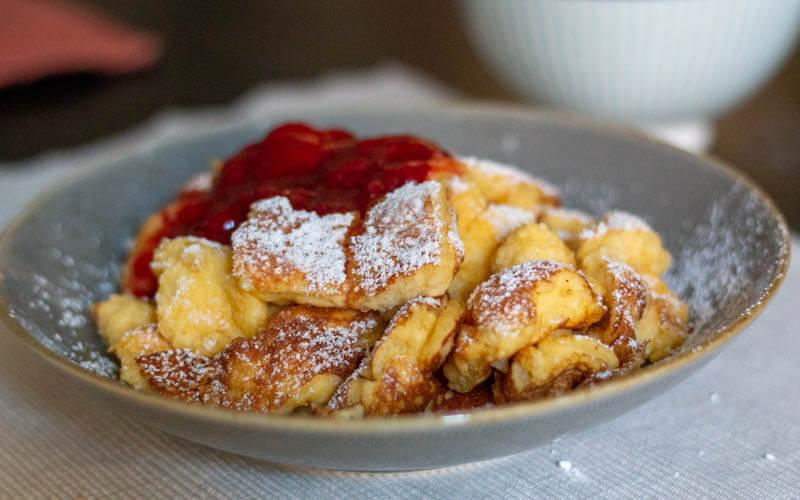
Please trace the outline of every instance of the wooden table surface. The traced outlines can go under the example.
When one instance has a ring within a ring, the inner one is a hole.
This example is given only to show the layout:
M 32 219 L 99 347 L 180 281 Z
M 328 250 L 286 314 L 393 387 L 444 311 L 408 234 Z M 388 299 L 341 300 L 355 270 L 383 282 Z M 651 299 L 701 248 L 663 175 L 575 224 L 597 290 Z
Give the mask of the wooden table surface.
M 411 2 L 404 0 L 284 0 L 261 2 L 198 0 L 189 3 L 176 0 L 86 0 L 136 26 L 151 30 L 161 35 L 165 54 L 157 68 L 145 73 L 110 79 L 87 75 L 58 77 L 0 91 L 0 160 L 22 159 L 49 149 L 69 147 L 100 138 L 133 126 L 167 106 L 193 107 L 227 103 L 254 85 L 265 81 L 308 78 L 335 69 L 364 67 L 390 59 L 412 65 L 473 97 L 511 101 L 515 99 L 489 73 L 470 45 L 454 1 L 438 0 Z M 795 229 L 800 229 L 800 51 L 795 51 L 778 76 L 747 102 L 721 119 L 712 153 L 742 168 L 774 197 Z

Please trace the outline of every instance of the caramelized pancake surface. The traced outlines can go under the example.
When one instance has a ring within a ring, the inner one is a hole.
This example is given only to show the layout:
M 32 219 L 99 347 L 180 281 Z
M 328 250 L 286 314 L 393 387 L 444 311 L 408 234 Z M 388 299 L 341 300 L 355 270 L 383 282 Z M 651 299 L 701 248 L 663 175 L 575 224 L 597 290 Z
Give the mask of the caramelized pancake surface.
M 380 335 L 382 320 L 376 313 L 305 306 L 294 306 L 282 310 L 273 318 L 265 329 L 250 339 L 241 338 L 234 341 L 216 357 L 211 358 L 195 354 L 187 350 L 172 350 L 138 357 L 137 361 L 146 379 L 156 391 L 190 401 L 201 402 L 248 411 L 286 413 L 303 406 L 315 407 L 326 403 L 344 378 L 352 373 Z

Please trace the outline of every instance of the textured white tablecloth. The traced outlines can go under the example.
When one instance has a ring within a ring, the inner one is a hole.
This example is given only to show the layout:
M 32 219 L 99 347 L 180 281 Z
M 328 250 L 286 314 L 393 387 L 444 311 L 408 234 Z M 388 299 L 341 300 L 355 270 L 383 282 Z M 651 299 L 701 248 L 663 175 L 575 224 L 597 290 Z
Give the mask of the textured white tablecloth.
M 800 494 L 800 261 L 796 258 L 782 290 L 762 317 L 710 364 L 684 384 L 615 421 L 556 442 L 552 446 L 492 462 L 427 472 L 392 474 L 343 473 L 278 466 L 197 446 L 149 429 L 132 420 L 98 406 L 4 332 L 0 332 L 0 497 L 100 497 L 286 497 L 329 498 L 395 497 L 526 498 L 663 498 L 797 498 Z M 437 99 L 446 95 L 441 88 L 399 67 L 382 67 L 372 72 L 328 78 L 312 84 L 257 89 L 232 107 L 203 114 L 224 117 L 262 113 L 284 106 L 312 106 L 322 103 L 393 99 Z M 156 136 L 178 132 L 192 120 L 182 113 L 170 113 L 131 133 L 68 153 L 56 153 L 34 160 L 32 169 L 0 169 L 0 226 L 30 198 L 71 171 L 87 157 L 131 141 L 146 141 Z M 800 256 L 800 244 L 796 239 L 792 250 Z

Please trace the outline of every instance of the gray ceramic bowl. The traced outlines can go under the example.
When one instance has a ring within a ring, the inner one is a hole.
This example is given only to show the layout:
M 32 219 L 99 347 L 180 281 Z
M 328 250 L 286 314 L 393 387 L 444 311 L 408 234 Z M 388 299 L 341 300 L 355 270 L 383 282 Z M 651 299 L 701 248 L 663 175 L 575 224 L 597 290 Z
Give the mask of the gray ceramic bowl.
M 80 380 L 98 401 L 174 435 L 225 450 L 277 462 L 354 470 L 401 470 L 438 467 L 493 458 L 522 451 L 620 415 L 666 390 L 704 365 L 763 309 L 778 287 L 788 263 L 789 244 L 786 226 L 771 201 L 748 180 L 716 161 L 696 157 L 621 130 L 604 128 L 561 116 L 496 108 L 459 107 L 417 110 L 321 111 L 272 118 L 256 123 L 241 123 L 203 131 L 144 150 L 125 152 L 45 196 L 28 209 L 6 231 L 0 241 L 0 321 L 56 367 L 53 384 L 63 375 Z M 625 378 L 562 397 L 447 416 L 417 416 L 346 421 L 305 417 L 260 416 L 191 405 L 135 391 L 112 378 L 116 363 L 107 354 L 88 316 L 89 305 L 115 290 L 118 270 L 132 235 L 143 218 L 173 196 L 179 186 L 192 174 L 207 168 L 209 158 L 225 157 L 275 124 L 289 118 L 347 127 L 365 135 L 404 131 L 432 138 L 454 153 L 490 158 L 522 167 L 563 187 L 566 205 L 598 213 L 612 206 L 642 214 L 661 234 L 676 259 L 667 279 L 692 306 L 696 331 L 681 352 Z

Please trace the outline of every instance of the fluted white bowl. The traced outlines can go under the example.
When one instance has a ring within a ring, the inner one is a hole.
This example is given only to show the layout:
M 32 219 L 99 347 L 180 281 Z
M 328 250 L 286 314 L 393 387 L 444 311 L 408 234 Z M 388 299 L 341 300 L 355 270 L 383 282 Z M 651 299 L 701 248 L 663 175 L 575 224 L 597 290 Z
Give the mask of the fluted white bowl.
M 776 71 L 791 49 L 800 25 L 800 0 L 757 0 L 651 1 L 461 0 L 466 23 L 479 51 L 498 77 L 519 95 L 550 106 L 574 110 L 601 118 L 638 124 L 668 124 L 711 119 L 740 102 L 759 87 Z

